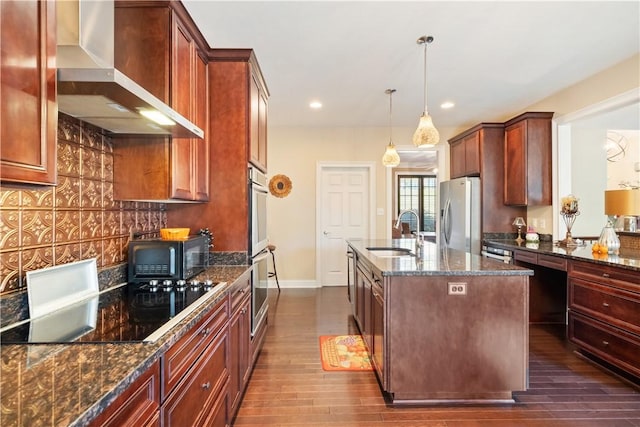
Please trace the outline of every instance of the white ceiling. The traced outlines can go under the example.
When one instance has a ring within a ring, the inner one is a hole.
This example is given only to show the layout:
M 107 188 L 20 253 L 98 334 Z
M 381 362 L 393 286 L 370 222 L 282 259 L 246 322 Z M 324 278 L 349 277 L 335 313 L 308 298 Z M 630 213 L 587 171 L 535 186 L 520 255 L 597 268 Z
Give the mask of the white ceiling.
M 583 2 L 424 1 L 416 2 L 384 1 L 371 2 L 356 1 L 226 1 L 182 0 L 212 48 L 254 48 L 269 89 L 269 126 L 351 126 L 356 127 L 389 126 L 389 102 L 384 89 L 393 88 L 393 126 L 415 127 L 423 108 L 423 48 L 415 42 L 421 35 L 431 35 L 436 39 L 428 47 L 428 106 L 436 126 L 463 129 L 484 121 L 499 121 L 560 90 L 640 52 L 640 1 L 589 1 Z M 316 98 L 325 106 L 319 111 L 309 110 L 308 103 Z M 444 101 L 456 102 L 455 108 L 443 111 L 439 106 Z

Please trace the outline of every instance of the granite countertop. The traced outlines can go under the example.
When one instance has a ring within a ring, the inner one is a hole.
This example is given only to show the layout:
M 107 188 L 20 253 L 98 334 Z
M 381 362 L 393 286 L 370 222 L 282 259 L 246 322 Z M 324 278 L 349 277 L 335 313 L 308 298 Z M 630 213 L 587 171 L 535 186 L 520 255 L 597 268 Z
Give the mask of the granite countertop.
M 75 344 L 0 345 L 0 370 L 1 409 L 0 420 L 3 427 L 14 426 L 84 426 L 105 408 L 174 343 L 201 319 L 222 299 L 228 295 L 228 288 L 222 288 L 204 304 L 196 309 L 181 322 L 154 343 Z M 250 267 L 247 266 L 214 266 L 195 277 L 201 280 L 210 279 L 216 281 L 226 282 L 230 285 Z
M 436 275 L 459 276 L 499 275 L 507 276 L 516 275 L 533 275 L 533 270 L 499 262 L 495 260 L 448 248 L 440 248 L 436 243 L 424 242 L 424 253 L 422 257 L 410 255 L 398 257 L 386 257 L 380 252 L 366 249 L 370 247 L 401 248 L 409 249 L 413 252 L 415 248 L 415 239 L 365 240 L 348 240 L 348 245 L 361 256 L 367 259 L 384 276 L 432 276 Z
M 591 252 L 592 243 L 589 241 L 581 246 L 573 247 L 569 247 L 559 246 L 551 241 L 542 241 L 538 243 L 520 242 L 520 243 L 513 239 L 504 240 L 496 239 L 485 239 L 485 243 L 511 250 L 522 250 L 537 253 L 557 256 L 569 259 L 585 261 L 605 265 L 615 266 L 635 271 L 640 271 L 640 251 L 628 249 L 621 249 L 619 254 L 599 254 Z

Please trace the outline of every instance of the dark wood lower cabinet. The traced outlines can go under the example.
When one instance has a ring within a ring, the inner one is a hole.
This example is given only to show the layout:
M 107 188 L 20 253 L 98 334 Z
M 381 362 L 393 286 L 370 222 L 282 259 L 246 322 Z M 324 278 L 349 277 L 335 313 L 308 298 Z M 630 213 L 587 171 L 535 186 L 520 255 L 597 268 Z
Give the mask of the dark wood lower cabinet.
M 160 426 L 159 410 L 160 372 L 159 362 L 157 360 L 153 365 L 132 383 L 127 390 L 123 393 L 104 411 L 91 423 L 91 426 L 119 427 L 127 425 L 136 426 Z
M 568 331 L 569 339 L 579 347 L 580 351 L 588 357 L 594 356 L 602 362 L 625 376 L 630 373 L 636 380 L 640 379 L 640 277 L 635 271 L 609 266 L 604 266 L 586 262 L 572 261 L 569 265 L 568 283 L 569 287 L 569 318 Z
M 232 314 L 229 323 L 230 355 L 229 367 L 230 369 L 229 396 L 228 400 L 229 408 L 229 417 L 233 418 L 240 405 L 242 394 L 246 386 L 249 377 L 251 364 L 251 283 L 251 278 L 250 273 L 239 280 L 239 281 L 231 291 Z
M 214 340 L 205 350 L 188 375 L 184 377 L 182 381 L 163 404 L 161 408 L 162 425 L 167 427 L 172 426 L 178 427 L 187 426 L 225 426 L 227 417 L 226 412 L 226 401 L 228 381 L 229 376 L 227 367 L 228 335 L 226 330 L 222 330 Z M 217 420 L 217 423 L 212 423 L 212 420 Z M 221 405 L 221 399 L 225 404 Z

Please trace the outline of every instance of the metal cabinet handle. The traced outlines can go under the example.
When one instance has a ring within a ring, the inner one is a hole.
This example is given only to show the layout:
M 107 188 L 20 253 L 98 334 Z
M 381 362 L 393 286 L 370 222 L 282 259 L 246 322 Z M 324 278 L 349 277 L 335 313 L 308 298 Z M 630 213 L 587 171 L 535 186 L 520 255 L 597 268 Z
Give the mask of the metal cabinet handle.
M 209 381 L 207 382 L 202 384 L 202 389 L 208 390 L 210 387 L 210 383 Z
M 210 328 L 206 328 L 203 332 L 202 330 L 202 336 L 203 338 L 207 336 L 210 332 Z
M 603 302 L 603 307 L 609 307 L 609 304 L 607 302 Z
M 604 346 L 608 346 L 609 344 L 609 342 L 607 341 L 602 341 L 602 343 Z
M 607 273 L 603 273 L 602 276 L 604 278 L 608 278 L 611 276 Z

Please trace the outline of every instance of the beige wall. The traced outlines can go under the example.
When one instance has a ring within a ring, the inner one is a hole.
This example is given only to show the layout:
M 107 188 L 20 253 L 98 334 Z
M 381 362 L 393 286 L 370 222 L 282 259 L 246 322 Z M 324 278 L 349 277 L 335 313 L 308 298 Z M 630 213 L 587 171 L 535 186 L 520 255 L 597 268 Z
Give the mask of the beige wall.
M 572 113 L 634 89 L 640 90 L 640 54 L 639 54 L 603 71 L 572 86 L 566 88 L 530 106 L 522 111 L 551 111 L 555 113 L 554 117 L 559 117 Z M 533 218 L 544 220 L 546 227 L 537 229 L 540 233 L 552 234 L 554 222 L 558 229 L 559 216 L 554 208 L 545 206 L 529 208 L 527 214 L 529 221 Z M 560 230 L 554 238 L 564 238 L 564 228 L 560 225 Z M 559 195 L 555 194 L 554 198 L 558 200 Z M 553 168 L 557 170 L 557 163 Z M 591 229 L 589 234 L 593 234 Z
M 284 174 L 291 178 L 293 185 L 292 193 L 284 199 L 270 197 L 268 203 L 268 227 L 270 240 L 277 246 L 278 275 L 280 280 L 291 282 L 297 281 L 316 282 L 316 246 L 316 166 L 319 161 L 332 162 L 376 162 L 376 182 L 375 207 L 384 209 L 385 216 L 376 216 L 375 232 L 377 238 L 386 238 L 387 228 L 392 218 L 388 211 L 386 190 L 387 182 L 387 173 L 380 160 L 388 140 L 388 128 L 384 124 L 378 128 L 269 128 L 268 175 Z M 571 112 L 639 86 L 640 56 L 636 56 L 574 86 L 570 87 L 527 108 L 522 111 L 553 111 L 560 115 Z M 445 141 L 465 129 L 440 129 L 442 143 L 440 155 L 446 154 L 444 162 L 448 164 L 448 145 Z M 551 232 L 552 211 L 550 207 L 529 209 L 529 214 L 547 220 L 547 228 L 541 232 Z M 394 142 L 398 145 L 409 144 L 414 129 L 394 128 Z M 521 112 L 514 111 L 503 114 L 505 121 Z M 441 168 L 440 179 L 448 179 L 448 169 Z

